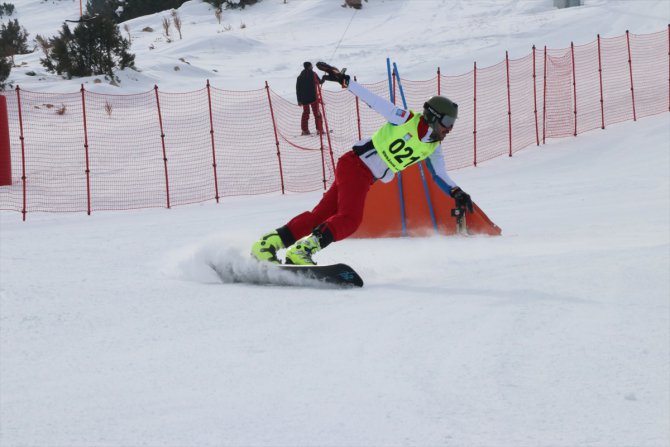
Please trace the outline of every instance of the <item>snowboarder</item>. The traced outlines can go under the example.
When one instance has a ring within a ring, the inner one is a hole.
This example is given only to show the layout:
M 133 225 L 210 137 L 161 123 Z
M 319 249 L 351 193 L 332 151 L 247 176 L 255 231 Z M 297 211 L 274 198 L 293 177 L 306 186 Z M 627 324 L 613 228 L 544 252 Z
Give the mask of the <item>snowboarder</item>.
M 303 106 L 303 112 L 301 118 L 301 125 L 302 135 L 310 135 L 308 124 L 311 109 L 314 115 L 316 126 L 316 130 L 320 135 L 322 132 L 322 119 L 317 98 L 317 83 L 322 84 L 323 82 L 313 70 L 312 62 L 304 62 L 303 65 L 304 68 L 297 78 L 296 85 L 296 93 L 298 105 Z
M 315 265 L 312 256 L 333 242 L 342 240 L 354 233 L 361 223 L 366 195 L 374 181 L 390 182 L 396 173 L 421 160 L 425 159 L 433 179 L 440 188 L 455 200 L 457 207 L 473 212 L 473 205 L 470 197 L 447 175 L 441 142 L 452 129 L 458 114 L 458 105 L 444 96 L 433 96 L 425 102 L 422 113 L 404 109 L 374 94 L 353 80 L 346 73 L 320 61 L 316 67 L 326 72 L 322 79 L 337 82 L 389 121 L 372 135 L 356 143 L 351 150 L 338 159 L 334 182 L 313 210 L 299 214 L 283 226 L 262 236 L 252 247 L 252 255 L 260 261 L 280 263 L 276 251 L 287 247 L 285 264 L 306 265 Z

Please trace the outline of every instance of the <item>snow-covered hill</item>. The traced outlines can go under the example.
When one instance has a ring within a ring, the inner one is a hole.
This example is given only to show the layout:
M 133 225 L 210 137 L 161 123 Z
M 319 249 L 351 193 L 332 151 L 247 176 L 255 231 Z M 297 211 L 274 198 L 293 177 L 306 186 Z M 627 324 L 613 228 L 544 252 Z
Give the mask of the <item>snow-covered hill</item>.
M 583 7 L 556 10 L 551 0 L 371 0 L 360 10 L 340 7 L 343 2 L 334 0 L 266 0 L 243 10 L 226 10 L 219 24 L 210 5 L 199 0 L 191 0 L 177 10 L 183 22 L 183 39 L 179 40 L 173 28 L 172 43 L 167 42 L 161 24 L 168 11 L 128 21 L 132 42 L 131 51 L 136 54 L 137 72 L 129 70 L 119 75 L 122 80 L 120 87 L 110 87 L 107 83 L 93 84 L 92 79 L 61 80 L 45 71 L 39 63 L 40 52 L 18 57 L 17 64 L 25 64 L 13 71 L 10 79 L 27 90 L 77 91 L 83 80 L 91 91 L 110 92 L 148 91 L 156 84 L 164 91 L 190 91 L 201 89 L 208 77 L 216 87 L 231 90 L 248 90 L 262 88 L 267 80 L 273 89 L 290 99 L 294 97 L 295 79 L 305 60 L 326 60 L 340 66 L 345 66 L 363 82 L 382 81 L 386 76 L 385 58 L 390 57 L 397 62 L 403 76 L 409 79 L 433 78 L 439 65 L 443 74 L 456 75 L 470 71 L 475 60 L 481 68 L 501 62 L 507 49 L 512 59 L 530 54 L 532 46 L 567 49 L 572 41 L 580 45 L 594 41 L 598 32 L 604 37 L 618 36 L 627 31 L 641 34 L 666 30 L 670 15 L 670 2 L 663 0 L 586 0 Z M 63 20 L 75 18 L 79 15 L 79 2 L 67 0 L 15 0 L 18 19 L 31 35 L 52 35 L 61 27 Z M 29 72 L 35 72 L 37 76 L 25 76 Z M 148 26 L 153 32 L 143 32 Z

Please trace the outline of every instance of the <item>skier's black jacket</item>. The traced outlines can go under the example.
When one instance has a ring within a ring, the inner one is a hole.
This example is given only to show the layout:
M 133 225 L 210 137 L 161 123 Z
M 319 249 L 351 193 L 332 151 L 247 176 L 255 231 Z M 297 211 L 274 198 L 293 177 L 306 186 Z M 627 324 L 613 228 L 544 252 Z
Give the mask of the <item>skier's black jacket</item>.
M 297 78 L 296 87 L 297 102 L 301 105 L 305 105 L 313 103 L 317 99 L 315 82 L 320 82 L 317 74 L 312 70 L 305 68 Z

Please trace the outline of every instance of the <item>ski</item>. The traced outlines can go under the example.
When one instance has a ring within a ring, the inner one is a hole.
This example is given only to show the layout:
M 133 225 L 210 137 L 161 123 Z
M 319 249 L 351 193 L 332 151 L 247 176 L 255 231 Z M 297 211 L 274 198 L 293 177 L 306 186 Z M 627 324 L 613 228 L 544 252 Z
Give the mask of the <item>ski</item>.
M 355 270 L 346 264 L 339 263 L 330 265 L 309 265 L 305 266 L 291 265 L 280 265 L 276 268 L 294 273 L 294 274 L 303 276 L 321 281 L 331 284 L 344 287 L 363 287 L 364 283 L 363 280 Z

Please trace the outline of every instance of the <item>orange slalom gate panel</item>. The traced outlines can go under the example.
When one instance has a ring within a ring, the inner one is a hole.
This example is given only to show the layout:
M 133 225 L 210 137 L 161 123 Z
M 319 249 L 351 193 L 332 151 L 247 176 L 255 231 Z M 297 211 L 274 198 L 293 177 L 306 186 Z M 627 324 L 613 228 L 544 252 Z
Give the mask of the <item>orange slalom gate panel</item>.
M 397 177 L 390 183 L 375 182 L 367 196 L 362 224 L 352 237 L 363 238 L 396 237 L 402 236 L 402 223 L 398 182 Z M 414 165 L 402 172 L 402 182 L 407 236 L 416 237 L 435 235 L 435 231 L 425 190 L 418 165 Z M 423 170 L 439 234 L 452 235 L 457 233 L 456 219 L 450 214 L 455 205 L 454 200 L 445 194 L 433 181 L 425 164 Z M 474 212 L 465 214 L 468 234 L 500 235 L 502 230 L 474 203 Z
M 373 184 L 366 198 L 363 217 L 361 225 L 351 237 L 364 238 L 397 237 L 402 236 L 402 231 L 401 212 L 399 196 L 397 177 L 392 182 L 384 183 L 378 181 Z

